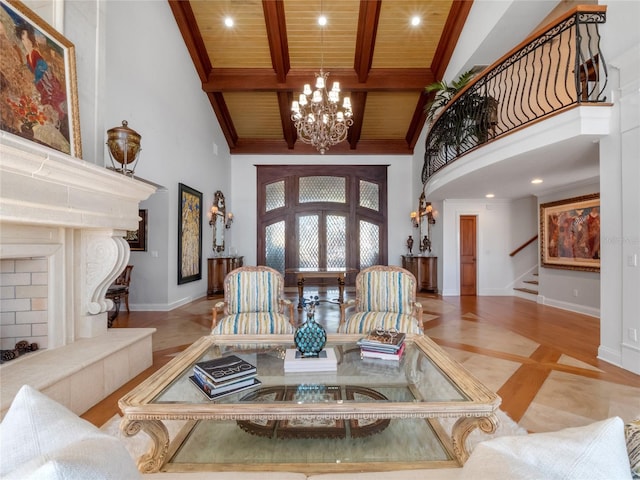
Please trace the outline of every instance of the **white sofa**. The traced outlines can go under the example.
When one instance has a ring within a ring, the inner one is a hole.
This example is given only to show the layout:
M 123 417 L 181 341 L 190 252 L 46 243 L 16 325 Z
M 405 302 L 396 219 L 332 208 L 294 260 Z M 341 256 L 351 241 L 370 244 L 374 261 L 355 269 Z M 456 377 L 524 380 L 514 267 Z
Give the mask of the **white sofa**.
M 18 393 L 0 426 L 0 479 L 33 480 L 61 479 L 68 480 L 104 479 L 123 480 L 145 478 L 159 480 L 171 479 L 203 480 L 359 480 L 384 478 L 389 480 L 462 479 L 592 479 L 612 480 L 633 478 L 625 440 L 624 426 L 621 418 L 613 418 L 582 427 L 567 429 L 557 432 L 498 438 L 477 444 L 464 468 L 431 469 L 365 473 L 334 473 L 313 475 L 291 472 L 204 472 L 139 474 L 134 461 L 121 441 L 103 432 L 35 389 L 25 385 Z M 640 468 L 638 458 L 633 457 L 635 471 Z M 635 434 L 635 442 L 640 441 L 639 430 Z

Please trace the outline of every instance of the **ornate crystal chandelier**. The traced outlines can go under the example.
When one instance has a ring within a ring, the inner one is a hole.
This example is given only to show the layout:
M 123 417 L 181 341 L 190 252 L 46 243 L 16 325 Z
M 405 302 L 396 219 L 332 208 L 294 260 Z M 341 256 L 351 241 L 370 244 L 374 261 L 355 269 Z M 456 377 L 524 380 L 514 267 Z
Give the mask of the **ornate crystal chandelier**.
M 344 141 L 347 137 L 348 129 L 353 123 L 350 97 L 345 97 L 341 108 L 339 105 L 340 101 L 340 89 L 339 82 L 334 82 L 331 90 L 327 91 L 329 73 L 323 73 L 323 37 L 321 28 L 321 65 L 320 72 L 316 74 L 315 90 L 312 92 L 310 84 L 305 84 L 303 91 L 299 96 L 298 101 L 292 101 L 292 120 L 297 130 L 298 138 L 305 143 L 313 145 L 322 155 L 332 146 Z M 323 14 L 318 22 L 322 28 L 326 23 L 326 18 Z

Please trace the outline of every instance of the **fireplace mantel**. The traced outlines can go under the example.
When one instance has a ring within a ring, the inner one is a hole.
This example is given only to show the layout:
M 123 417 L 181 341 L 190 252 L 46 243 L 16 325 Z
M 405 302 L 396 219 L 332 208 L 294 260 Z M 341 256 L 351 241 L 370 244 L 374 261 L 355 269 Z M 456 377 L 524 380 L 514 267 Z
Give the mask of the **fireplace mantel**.
M 111 300 L 105 300 L 106 289 L 129 262 L 129 246 L 123 237 L 127 230 L 137 230 L 139 203 L 154 193 L 156 188 L 152 185 L 39 145 L 5 132 L 0 132 L 0 258 L 44 257 L 48 259 L 49 271 L 48 315 L 49 325 L 49 349 L 72 343 L 78 338 L 94 337 L 105 333 L 107 328 L 107 312 L 112 306 Z
M 155 192 L 156 188 L 148 184 L 116 172 L 26 141 L 4 132 L 0 132 L 0 169 L 2 190 L 0 194 L 0 221 L 36 225 L 59 226 L 67 228 L 109 228 L 127 230 L 135 230 L 138 226 L 138 204 Z

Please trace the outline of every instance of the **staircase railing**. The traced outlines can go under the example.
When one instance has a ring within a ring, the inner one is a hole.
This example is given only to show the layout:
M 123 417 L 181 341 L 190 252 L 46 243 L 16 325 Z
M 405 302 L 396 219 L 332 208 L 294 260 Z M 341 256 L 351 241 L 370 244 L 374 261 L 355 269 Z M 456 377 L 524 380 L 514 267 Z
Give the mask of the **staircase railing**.
M 482 72 L 459 93 L 451 101 L 434 119 L 426 139 L 422 181 L 426 182 L 434 173 L 477 147 L 546 117 L 579 105 L 603 103 L 607 100 L 603 95 L 608 78 L 607 69 L 600 47 L 598 24 L 606 22 L 606 6 L 596 5 L 583 5 L 573 9 L 549 25 L 541 29 Z
M 530 239 L 517 248 L 508 255 L 512 257 L 514 256 L 529 245 L 538 239 L 538 235 L 536 235 Z

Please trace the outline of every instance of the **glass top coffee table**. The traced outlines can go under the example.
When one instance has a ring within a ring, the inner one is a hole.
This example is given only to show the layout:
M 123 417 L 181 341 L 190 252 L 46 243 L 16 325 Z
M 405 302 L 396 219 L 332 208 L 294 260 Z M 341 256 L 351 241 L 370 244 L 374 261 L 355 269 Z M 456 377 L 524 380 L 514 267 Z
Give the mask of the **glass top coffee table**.
M 338 360 L 337 372 L 284 373 L 285 349 L 294 348 L 292 335 L 239 336 L 235 335 L 206 336 L 200 339 L 118 401 L 123 416 L 120 428 L 125 435 L 134 435 L 142 430 L 152 438 L 152 447 L 137 462 L 141 472 L 193 470 L 273 470 L 285 465 L 287 470 L 309 473 L 339 471 L 404 469 L 463 465 L 469 455 L 464 440 L 475 427 L 489 434 L 496 430 L 495 414 L 501 399 L 471 375 L 427 336 L 409 335 L 401 362 L 362 358 L 356 342 L 362 335 L 328 334 L 327 348 L 333 348 Z M 189 381 L 194 363 L 231 354 L 238 356 L 257 366 L 260 386 L 210 401 Z M 168 431 L 163 421 L 186 420 L 186 426 L 170 445 Z M 450 433 L 443 428 L 439 419 L 455 419 Z

